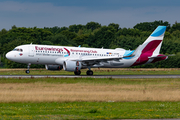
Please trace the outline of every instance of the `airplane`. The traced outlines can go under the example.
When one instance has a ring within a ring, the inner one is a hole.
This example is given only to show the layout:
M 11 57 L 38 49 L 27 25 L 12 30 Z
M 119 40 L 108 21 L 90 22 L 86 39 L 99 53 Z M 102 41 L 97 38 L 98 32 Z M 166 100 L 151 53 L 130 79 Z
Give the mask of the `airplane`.
M 168 58 L 168 56 L 161 54 L 159 54 L 162 43 L 166 29 L 166 26 L 158 26 L 153 32 L 145 41 L 143 44 L 138 46 L 136 50 L 126 50 L 122 48 L 111 49 L 97 48 L 76 47 L 59 46 L 47 45 L 43 45 L 31 44 L 21 45 L 16 47 L 11 51 L 6 54 L 6 58 L 12 61 L 20 63 L 24 63 L 28 64 L 26 72 L 27 74 L 31 72 L 29 71 L 31 63 L 32 64 L 44 64 L 47 70 L 59 70 L 63 69 L 66 71 L 70 71 L 74 72 L 75 75 L 80 75 L 81 73 L 80 69 L 84 69 L 88 68 L 87 72 L 85 73 L 88 75 L 93 75 L 93 70 L 92 72 L 91 68 L 122 68 L 135 66 L 140 65 L 157 62 L 158 61 L 164 60 Z

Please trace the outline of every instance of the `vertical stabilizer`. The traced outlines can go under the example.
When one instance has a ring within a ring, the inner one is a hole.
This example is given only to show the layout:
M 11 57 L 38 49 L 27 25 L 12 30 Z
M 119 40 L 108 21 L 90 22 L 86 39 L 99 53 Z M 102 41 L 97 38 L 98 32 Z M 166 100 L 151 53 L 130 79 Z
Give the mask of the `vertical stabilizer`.
M 154 55 L 152 56 L 157 55 L 159 54 L 162 43 L 164 36 L 166 28 L 166 26 L 158 26 L 154 31 L 147 39 L 142 45 L 143 49 L 142 47 L 142 54 L 144 53 L 148 53 Z
M 162 43 L 166 29 L 166 26 L 158 26 L 153 32 L 146 40 L 141 46 L 139 46 L 137 50 L 135 50 L 136 52 L 135 57 L 138 57 L 137 61 L 131 66 L 143 64 L 145 64 L 149 63 L 153 61 L 153 59 L 148 59 L 151 58 L 156 57 L 161 55 L 159 54 Z M 163 59 L 167 58 L 165 57 L 166 58 L 161 58 Z

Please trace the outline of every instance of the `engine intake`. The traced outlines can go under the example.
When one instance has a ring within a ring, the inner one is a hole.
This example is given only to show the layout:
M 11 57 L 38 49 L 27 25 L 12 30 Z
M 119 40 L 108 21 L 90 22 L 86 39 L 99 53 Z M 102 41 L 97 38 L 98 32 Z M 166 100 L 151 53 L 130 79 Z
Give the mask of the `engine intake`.
M 76 61 L 64 61 L 63 65 L 63 69 L 66 71 L 76 71 L 80 70 L 82 66 L 81 63 L 82 62 Z

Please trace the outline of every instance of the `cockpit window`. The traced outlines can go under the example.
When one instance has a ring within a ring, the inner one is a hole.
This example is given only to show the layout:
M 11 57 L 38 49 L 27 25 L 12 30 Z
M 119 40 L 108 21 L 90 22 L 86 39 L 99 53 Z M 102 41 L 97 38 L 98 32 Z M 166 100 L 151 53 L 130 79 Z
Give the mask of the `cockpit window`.
M 23 52 L 23 50 L 19 48 L 15 48 L 15 49 L 12 50 L 15 51 Z

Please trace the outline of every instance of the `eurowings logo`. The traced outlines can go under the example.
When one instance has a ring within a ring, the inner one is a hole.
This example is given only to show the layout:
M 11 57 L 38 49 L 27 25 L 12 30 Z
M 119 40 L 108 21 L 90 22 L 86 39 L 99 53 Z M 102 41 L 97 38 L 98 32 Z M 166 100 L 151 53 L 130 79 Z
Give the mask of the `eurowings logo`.
M 18 54 L 21 56 L 24 54 L 20 53 Z
M 64 55 L 64 57 L 66 57 L 70 56 L 70 51 L 68 49 L 64 48 L 67 52 L 69 54 Z

